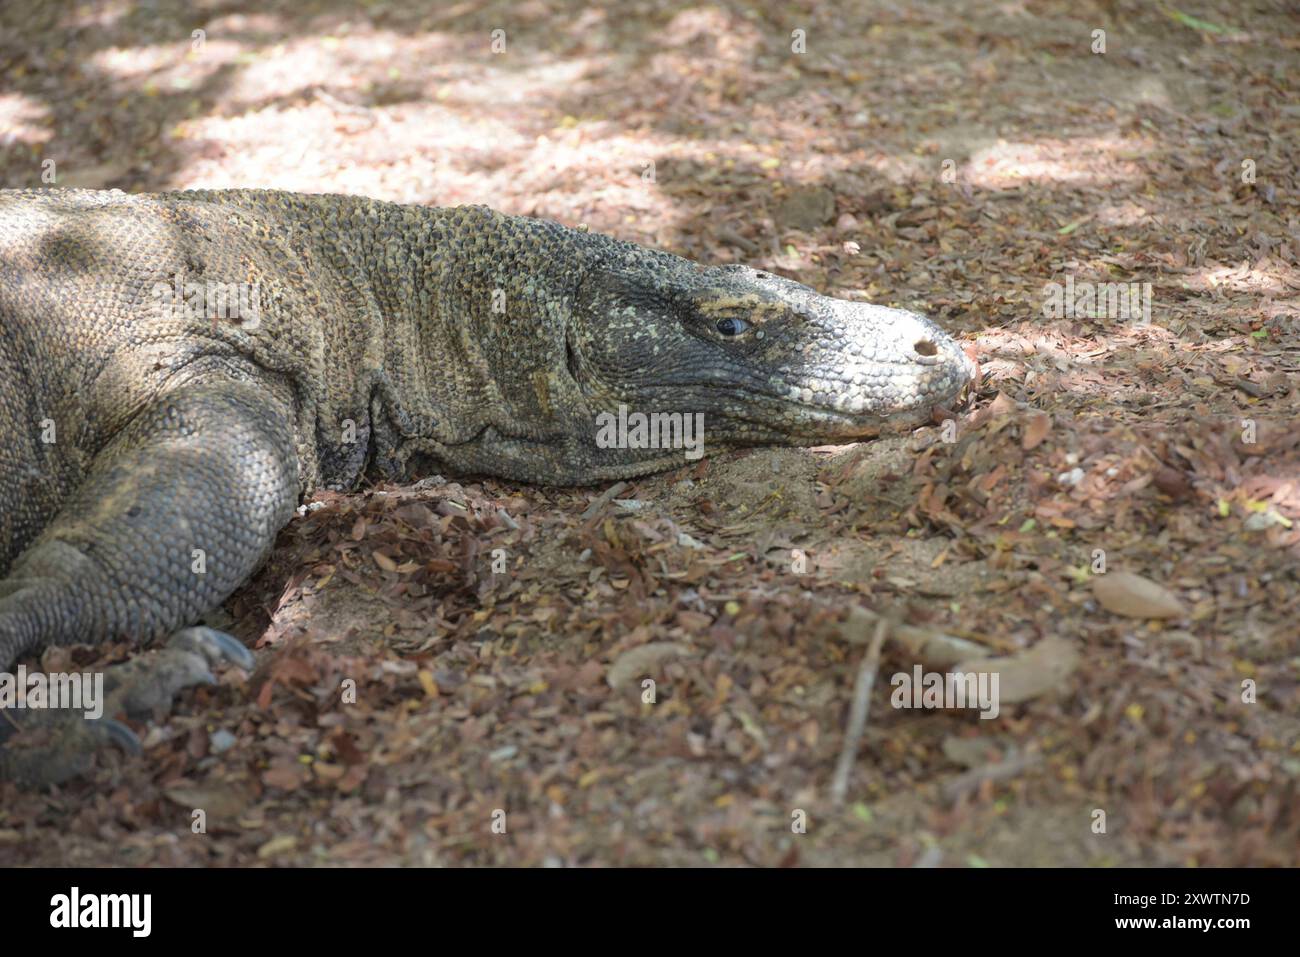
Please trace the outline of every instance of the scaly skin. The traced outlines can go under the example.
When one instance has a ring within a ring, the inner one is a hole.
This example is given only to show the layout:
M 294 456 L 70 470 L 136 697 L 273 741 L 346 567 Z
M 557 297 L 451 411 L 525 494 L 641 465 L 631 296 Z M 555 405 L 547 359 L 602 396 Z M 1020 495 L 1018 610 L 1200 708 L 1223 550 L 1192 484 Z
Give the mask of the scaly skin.
M 215 607 L 254 571 L 301 496 L 317 487 L 352 488 L 368 473 L 400 479 L 425 466 L 544 484 L 587 484 L 654 472 L 688 462 L 686 449 L 601 447 L 598 414 L 632 412 L 704 414 L 704 448 L 846 440 L 916 423 L 955 398 L 971 377 L 972 365 L 944 332 L 916 313 L 822 297 L 798 283 L 740 266 L 710 267 L 610 238 L 476 207 L 445 209 L 404 206 L 356 198 L 238 190 L 129 196 L 115 191 L 0 191 L 0 617 L 0 671 L 43 646 L 124 636 L 142 642 L 170 633 Z M 173 287 L 180 282 L 246 284 L 252 314 L 227 319 L 167 306 L 158 290 Z

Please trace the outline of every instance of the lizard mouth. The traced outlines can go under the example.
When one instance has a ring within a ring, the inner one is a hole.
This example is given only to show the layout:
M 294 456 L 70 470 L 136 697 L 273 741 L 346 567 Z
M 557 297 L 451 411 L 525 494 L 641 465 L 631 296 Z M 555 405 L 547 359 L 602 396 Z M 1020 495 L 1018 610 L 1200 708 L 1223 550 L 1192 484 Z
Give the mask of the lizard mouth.
M 723 410 L 723 417 L 732 421 L 747 435 L 764 435 L 769 440 L 800 441 L 836 439 L 864 439 L 886 434 L 897 434 L 952 417 L 952 409 L 961 407 L 973 395 L 979 379 L 979 366 L 971 359 L 963 355 L 964 369 L 960 379 L 945 387 L 925 389 L 926 395 L 919 401 L 902 403 L 895 407 L 864 404 L 859 408 L 845 408 L 845 402 L 836 398 L 811 401 L 748 388 L 743 390 L 743 400 Z
M 821 393 L 808 393 L 794 383 L 774 387 L 760 382 L 663 382 L 642 386 L 637 396 L 622 399 L 630 409 L 641 412 L 704 413 L 706 430 L 721 441 L 761 444 L 801 445 L 829 441 L 869 439 L 883 434 L 898 434 L 951 416 L 949 408 L 960 405 L 973 386 L 976 366 L 968 359 L 964 369 L 952 379 L 941 377 L 916 390 L 921 395 L 912 399 L 905 390 L 892 401 L 845 400 L 844 395 L 825 388 Z M 578 387 L 589 394 L 580 378 Z

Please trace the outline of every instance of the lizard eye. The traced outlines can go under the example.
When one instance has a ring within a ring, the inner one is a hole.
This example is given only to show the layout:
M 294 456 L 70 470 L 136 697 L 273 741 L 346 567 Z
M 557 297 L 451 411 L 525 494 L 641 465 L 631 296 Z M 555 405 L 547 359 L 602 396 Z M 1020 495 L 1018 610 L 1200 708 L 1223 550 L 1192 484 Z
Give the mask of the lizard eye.
M 715 327 L 719 333 L 725 336 L 738 336 L 749 328 L 749 323 L 742 319 L 737 318 L 727 317 L 717 321 Z

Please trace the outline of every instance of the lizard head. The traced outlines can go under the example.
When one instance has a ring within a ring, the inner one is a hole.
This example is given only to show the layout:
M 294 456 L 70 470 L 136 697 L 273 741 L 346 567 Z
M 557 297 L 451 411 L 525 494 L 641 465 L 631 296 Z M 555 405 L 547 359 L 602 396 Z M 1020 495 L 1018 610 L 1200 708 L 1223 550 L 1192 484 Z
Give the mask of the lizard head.
M 914 426 L 930 419 L 933 408 L 953 402 L 973 378 L 975 367 L 952 338 L 926 317 L 909 311 L 827 297 L 800 283 L 745 266 L 704 267 L 675 256 L 634 247 L 622 255 L 607 257 L 584 278 L 566 340 L 568 369 L 592 408 L 612 414 L 619 405 L 645 413 L 702 413 L 706 441 L 724 444 L 815 444 L 826 441 L 846 441 Z

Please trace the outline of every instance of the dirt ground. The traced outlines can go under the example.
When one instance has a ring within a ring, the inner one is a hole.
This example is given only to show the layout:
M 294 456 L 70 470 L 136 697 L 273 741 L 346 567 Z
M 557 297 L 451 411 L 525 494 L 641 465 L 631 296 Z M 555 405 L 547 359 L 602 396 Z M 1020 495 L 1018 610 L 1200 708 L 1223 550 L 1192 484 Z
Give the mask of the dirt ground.
M 617 489 L 539 489 L 454 476 L 315 498 L 220 619 L 258 651 L 258 670 L 182 696 L 171 718 L 143 726 L 144 757 L 105 756 L 92 776 L 41 794 L 0 786 L 0 861 L 7 864 L 312 865 L 382 864 L 911 866 L 1300 864 L 1300 177 L 1300 6 L 1292 2 L 1145 2 L 619 3 L 603 9 L 570 0 L 450 3 L 160 0 L 156 3 L 6 4 L 0 14 L 0 170 L 4 186 L 39 186 L 52 159 L 58 184 L 145 190 L 241 186 L 352 193 L 435 206 L 473 202 L 598 230 L 709 262 L 747 261 L 830 293 L 927 311 L 979 354 L 984 383 L 953 424 L 842 448 L 735 451 Z M 993 658 L 1004 683 L 1000 714 L 891 708 L 891 676 Z M 1149 318 L 1050 310 L 1050 283 L 1149 283 Z M 841 796 L 834 785 L 858 675 L 880 614 L 890 623 L 865 728 Z M 126 645 L 72 653 L 79 668 L 126 657 Z

